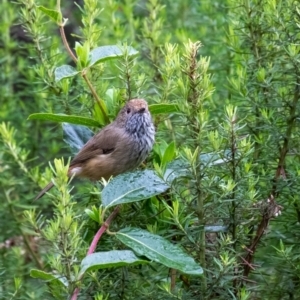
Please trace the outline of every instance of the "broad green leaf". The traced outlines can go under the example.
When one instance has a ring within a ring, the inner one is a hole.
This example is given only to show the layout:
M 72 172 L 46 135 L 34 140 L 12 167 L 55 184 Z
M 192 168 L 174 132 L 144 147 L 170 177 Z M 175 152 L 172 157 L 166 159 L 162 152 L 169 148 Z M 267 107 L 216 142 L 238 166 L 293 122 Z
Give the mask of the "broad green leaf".
M 78 125 L 74 125 L 66 123 L 63 123 L 62 128 L 63 126 L 63 131 L 64 141 L 69 145 L 71 149 L 73 154 L 76 154 L 83 146 L 94 134 L 89 128 L 84 126 Z
M 164 175 L 164 180 L 165 180 L 169 183 L 178 178 L 190 176 L 190 171 L 189 171 L 191 167 L 188 162 L 187 162 L 182 159 L 175 159 L 168 164 Z M 222 154 L 222 155 L 214 152 L 208 153 L 204 153 L 200 154 L 199 158 L 201 165 L 201 167 L 211 167 L 226 163 L 231 159 L 230 156 L 230 150 L 225 150 Z
M 30 120 L 43 120 L 59 122 L 63 122 L 80 125 L 95 127 L 99 127 L 100 125 L 98 122 L 93 119 L 89 118 L 76 116 L 70 115 L 59 114 L 43 113 L 34 113 L 36 114 L 32 114 L 27 118 Z
M 190 175 L 190 170 L 191 166 L 186 162 L 182 159 L 175 159 L 167 165 L 166 170 L 164 176 L 164 181 L 165 179 L 168 183 L 172 183 L 175 179 L 183 177 L 186 177 Z
M 49 17 L 59 25 L 62 23 L 62 15 L 60 11 L 49 9 L 43 6 L 38 6 L 36 7 L 46 15 Z
M 204 153 L 200 154 L 200 157 L 199 157 L 201 165 L 212 166 L 226 163 L 231 160 L 230 154 L 231 156 L 231 151 L 229 150 L 224 150 L 221 154 L 219 153 L 214 152 L 208 153 Z
M 170 143 L 166 149 L 163 155 L 162 161 L 163 165 L 165 165 L 174 159 L 175 153 L 175 145 L 174 141 Z
M 50 273 L 47 273 L 43 271 L 35 269 L 33 269 L 30 271 L 30 275 L 31 277 L 41 279 L 47 281 L 56 281 L 61 284 L 62 284 L 67 287 L 68 285 L 68 281 L 63 277 L 59 275 L 55 275 Z
M 78 74 L 80 72 L 76 70 L 76 69 L 71 66 L 67 65 L 64 65 L 56 68 L 54 73 L 55 77 L 55 81 L 57 82 L 65 78 L 72 77 Z
M 116 238 L 129 247 L 136 253 L 141 256 L 145 256 L 149 259 L 164 265 L 169 268 L 173 268 L 178 270 L 184 273 L 192 275 L 201 275 L 203 272 L 202 268 L 195 262 L 193 258 L 186 254 L 180 247 L 157 235 L 151 233 L 147 231 L 136 228 L 124 228 L 116 233 Z
M 165 114 L 178 112 L 179 110 L 177 105 L 175 104 L 167 104 L 161 103 L 163 104 L 155 104 L 149 105 L 149 110 L 152 115 L 161 114 Z
M 91 51 L 90 52 L 90 62 L 89 66 L 91 66 L 98 63 L 113 59 L 118 58 L 124 55 L 125 51 L 127 51 L 129 56 L 137 55 L 139 53 L 134 48 L 130 47 L 124 48 L 121 46 L 111 45 L 107 45 L 109 46 L 101 46 L 96 48 Z
M 144 170 L 142 171 L 130 172 L 122 174 L 112 179 L 105 187 L 102 192 L 102 202 L 105 207 L 109 207 L 121 204 L 140 201 L 151 197 L 157 195 L 166 191 L 169 187 L 165 182 L 156 175 L 154 171 L 148 170 Z
M 141 264 L 145 264 L 150 262 L 139 258 L 130 250 L 110 250 L 112 251 L 94 253 L 87 256 L 82 260 L 81 265 L 80 276 L 87 271 L 115 267 L 131 266 Z

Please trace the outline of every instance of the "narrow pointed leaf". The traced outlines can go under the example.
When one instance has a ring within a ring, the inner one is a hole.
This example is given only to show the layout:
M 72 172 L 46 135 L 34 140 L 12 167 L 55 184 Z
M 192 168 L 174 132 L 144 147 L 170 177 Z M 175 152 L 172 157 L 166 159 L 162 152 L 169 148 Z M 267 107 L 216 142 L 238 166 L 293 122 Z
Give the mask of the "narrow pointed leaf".
M 113 45 L 110 45 L 106 46 L 101 46 L 94 49 L 90 52 L 90 61 L 89 66 L 91 66 L 98 63 L 113 59 L 118 58 L 124 55 L 124 54 L 126 50 L 129 56 L 136 55 L 138 54 L 138 51 L 137 51 L 133 48 L 129 46 L 129 47 L 122 49 L 122 47 L 120 46 Z
M 65 278 L 58 275 L 50 274 L 52 273 L 47 273 L 43 271 L 35 269 L 33 269 L 30 271 L 30 275 L 31 277 L 41 279 L 45 281 L 56 281 L 61 284 L 62 284 L 67 287 L 68 286 L 68 282 Z
M 140 201 L 151 197 L 157 195 L 166 191 L 170 187 L 165 182 L 156 175 L 154 171 L 150 170 L 144 170 L 142 171 L 130 172 L 122 174 L 114 178 L 109 183 L 102 191 L 102 203 L 105 207 L 109 207 L 121 204 Z
M 149 259 L 164 265 L 169 268 L 176 269 L 184 273 L 192 275 L 201 275 L 203 272 L 202 268 L 195 262 L 193 258 L 188 255 L 178 246 L 171 243 L 167 240 L 157 235 L 151 233 L 147 231 L 136 228 L 125 228 L 116 233 L 116 238 L 129 247 L 136 253 L 141 256 L 145 256 Z
M 161 114 L 165 114 L 178 112 L 179 110 L 177 105 L 175 104 L 166 104 L 162 103 L 160 104 L 155 104 L 149 105 L 149 111 L 150 111 L 152 115 Z
M 30 276 L 34 278 L 37 278 L 45 280 L 53 280 L 57 279 L 53 276 L 53 274 L 45 272 L 40 270 L 34 269 L 33 268 L 30 272 Z
M 90 53 L 90 47 L 88 42 L 81 44 L 79 42 L 75 42 L 75 50 L 77 57 L 78 60 L 77 65 L 78 65 L 80 69 L 82 69 L 88 66 L 90 58 L 89 59 Z
M 94 110 L 93 117 L 95 120 L 99 122 L 99 124 L 104 125 L 106 124 L 107 120 L 107 118 L 108 112 L 106 103 L 101 99 L 100 99 L 102 107 L 103 107 L 104 111 L 104 114 L 100 108 L 99 104 L 96 101 L 94 105 Z
M 111 251 L 94 253 L 89 255 L 82 260 L 81 265 L 80 275 L 84 274 L 87 271 L 107 268 L 116 267 L 120 267 L 132 265 L 145 264 L 150 262 L 139 258 L 130 250 L 113 250 Z
M 78 125 L 74 125 L 66 123 L 63 123 L 63 132 L 64 140 L 70 147 L 72 151 L 72 153 L 76 154 L 83 146 L 94 134 L 89 128 L 84 126 Z
M 55 77 L 55 81 L 57 82 L 65 78 L 72 77 L 78 74 L 80 72 L 76 70 L 76 69 L 71 66 L 67 65 L 64 65 L 56 68 L 54 73 Z
M 101 125 L 95 120 L 90 118 L 82 117 L 77 116 L 60 114 L 42 113 L 34 113 L 36 114 L 32 114 L 27 118 L 30 120 L 43 120 L 59 122 L 63 122 L 80 125 L 95 127 L 99 127 Z
M 163 156 L 162 161 L 164 165 L 165 165 L 174 159 L 175 153 L 175 145 L 174 141 L 170 143 L 166 149 Z
M 95 210 L 85 209 L 85 213 L 89 216 L 89 218 L 98 223 L 100 223 L 99 212 L 97 211 L 98 212 L 93 211 Z
M 59 11 L 55 10 L 49 9 L 43 6 L 38 6 L 36 7 L 46 15 L 52 19 L 52 20 L 58 24 L 61 24 L 62 20 L 62 15 Z

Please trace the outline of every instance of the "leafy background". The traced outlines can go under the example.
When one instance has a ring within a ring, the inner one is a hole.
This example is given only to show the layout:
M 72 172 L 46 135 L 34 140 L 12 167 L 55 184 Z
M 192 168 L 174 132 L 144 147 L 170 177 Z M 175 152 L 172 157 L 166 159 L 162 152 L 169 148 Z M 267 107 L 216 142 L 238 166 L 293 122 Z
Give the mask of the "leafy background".
M 69 46 L 85 53 L 76 42 L 91 49 L 101 46 L 126 44 L 139 51 L 137 56 L 127 56 L 96 65 L 90 70 L 89 77 L 98 95 L 105 103 L 108 119 L 112 120 L 126 99 L 138 96 L 145 98 L 151 105 L 172 104 L 172 110 L 160 109 L 154 117 L 157 128 L 156 145 L 143 168 L 154 170 L 161 179 L 172 182 L 170 191 L 139 202 L 124 204 L 109 230 L 121 232 L 130 226 L 155 234 L 180 247 L 204 269 L 204 276 L 188 275 L 158 263 L 89 270 L 81 285 L 81 299 L 299 299 L 299 154 L 299 7 L 296 1 L 253 0 L 245 1 L 168 1 L 148 0 L 103 1 L 87 0 L 78 2 L 62 1 L 62 16 L 68 19 L 65 30 Z M 68 64 L 76 68 L 63 44 L 58 26 L 37 5 L 56 10 L 56 1 L 4 1 L 0 3 L 2 14 L 0 25 L 0 104 L 0 163 L 1 177 L 0 238 L 1 298 L 6 299 L 64 299 L 71 296 L 76 285 L 71 279 L 79 274 L 79 267 L 98 228 L 102 184 L 74 180 L 73 199 L 76 205 L 69 205 L 64 213 L 75 221 L 67 236 L 62 238 L 62 230 L 54 231 L 54 224 L 67 225 L 59 221 L 59 207 L 54 197 L 45 197 L 36 204 L 32 201 L 36 194 L 54 175 L 48 165 L 55 158 L 72 156 L 66 137 L 67 125 L 38 119 L 35 114 L 61 114 L 93 119 L 92 132 L 107 123 L 90 90 L 81 76 L 55 82 L 55 69 Z M 98 250 L 105 251 L 129 249 L 118 238 L 103 234 Z M 39 278 L 50 279 L 43 273 L 32 268 L 64 275 L 72 284 L 68 286 L 55 281 L 43 285 Z M 54 168 L 62 179 L 61 186 L 67 189 L 63 174 L 64 168 L 56 161 Z M 68 254 L 61 248 L 70 249 Z

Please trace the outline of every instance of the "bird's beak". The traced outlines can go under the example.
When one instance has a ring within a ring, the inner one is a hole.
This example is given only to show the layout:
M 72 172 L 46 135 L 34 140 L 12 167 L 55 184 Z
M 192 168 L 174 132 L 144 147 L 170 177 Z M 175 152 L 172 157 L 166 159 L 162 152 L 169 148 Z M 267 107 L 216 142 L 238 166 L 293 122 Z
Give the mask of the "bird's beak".
M 141 114 L 145 112 L 147 110 L 145 109 L 147 108 L 143 107 L 139 109 L 138 112 L 138 113 L 142 113 Z

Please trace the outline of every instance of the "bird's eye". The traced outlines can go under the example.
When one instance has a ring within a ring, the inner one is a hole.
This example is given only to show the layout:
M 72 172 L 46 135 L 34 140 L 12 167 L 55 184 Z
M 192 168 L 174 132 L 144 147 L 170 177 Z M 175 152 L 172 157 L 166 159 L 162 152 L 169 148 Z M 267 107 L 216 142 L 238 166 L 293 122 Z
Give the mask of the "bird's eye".
M 130 108 L 127 108 L 127 113 L 128 115 L 131 111 Z

